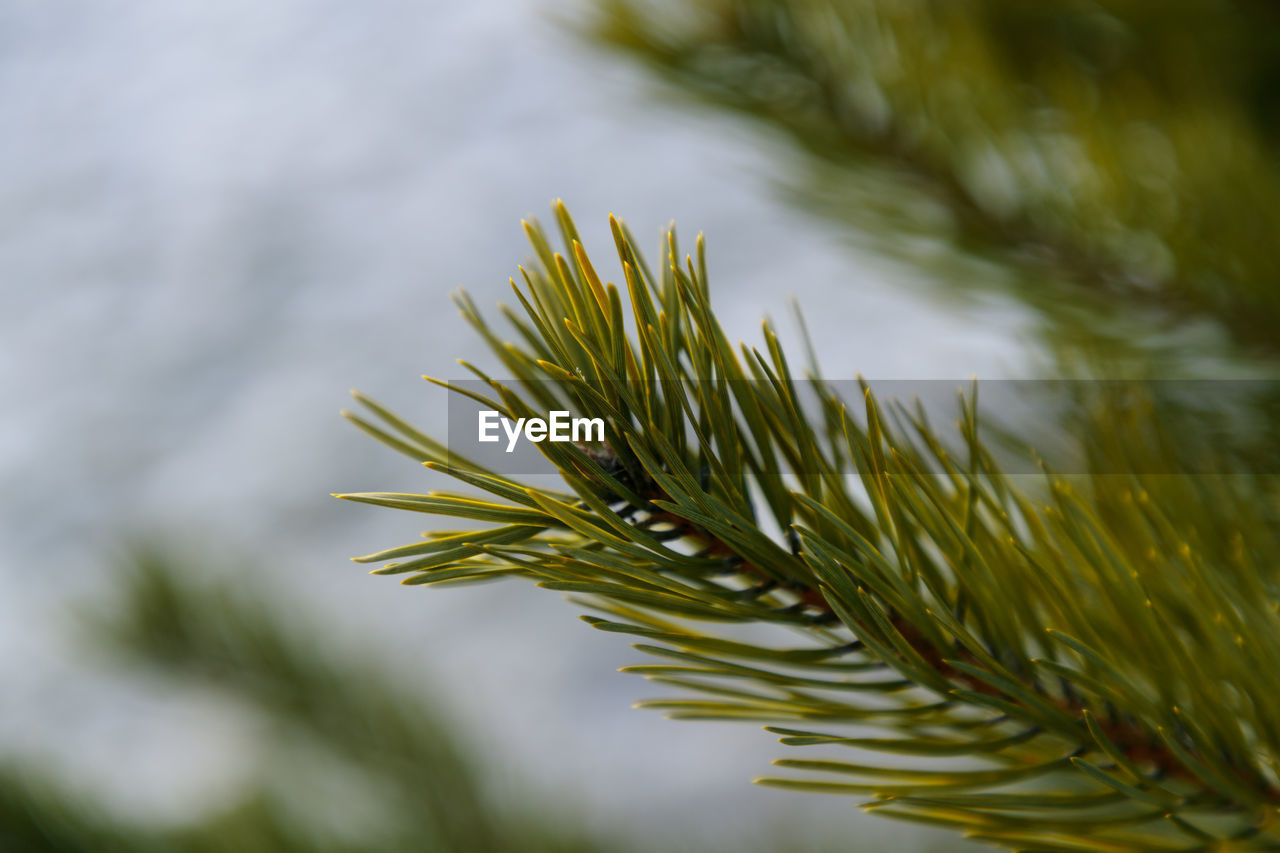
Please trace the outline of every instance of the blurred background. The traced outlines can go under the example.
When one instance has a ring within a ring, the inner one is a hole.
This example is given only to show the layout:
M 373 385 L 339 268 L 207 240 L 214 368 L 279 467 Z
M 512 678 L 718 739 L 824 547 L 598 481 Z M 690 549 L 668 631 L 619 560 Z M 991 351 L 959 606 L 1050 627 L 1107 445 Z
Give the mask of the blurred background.
M 331 491 L 426 491 L 432 475 L 362 436 L 336 415 L 356 386 L 428 429 L 443 432 L 446 403 L 419 375 L 457 376 L 456 358 L 492 364 L 447 299 L 461 285 L 483 306 L 508 298 L 507 279 L 530 254 L 518 223 L 563 197 L 607 277 L 610 211 L 653 244 L 671 218 L 687 240 L 705 231 L 719 316 L 731 335 L 753 341 L 766 313 L 787 325 L 790 296 L 799 300 L 828 373 L 887 379 L 1109 375 L 1275 378 L 1280 341 L 1279 13 L 1265 1 L 1179 3 L 857 0 L 643 2 L 520 0 L 467 4 L 232 0 L 216 4 L 16 2 L 0 10 L 0 171 L 0 388 L 0 679 L 0 850 L 968 850 L 951 836 L 863 817 L 848 801 L 750 786 L 779 748 L 753 726 L 672 723 L 628 707 L 654 690 L 614 670 L 637 660 L 624 641 L 590 631 L 555 594 L 508 583 L 447 592 L 402 588 L 347 561 L 416 534 L 419 520 L 331 500 Z

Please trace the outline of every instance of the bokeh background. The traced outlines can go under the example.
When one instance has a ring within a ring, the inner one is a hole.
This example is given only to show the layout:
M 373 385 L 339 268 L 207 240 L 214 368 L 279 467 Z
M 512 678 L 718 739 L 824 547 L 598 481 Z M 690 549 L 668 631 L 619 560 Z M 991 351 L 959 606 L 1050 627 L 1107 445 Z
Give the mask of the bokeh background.
M 0 11 L 0 388 L 0 845 L 1 850 L 81 849 L 800 850 L 964 849 L 952 836 L 863 817 L 848 801 L 751 787 L 779 748 L 753 726 L 673 723 L 629 707 L 655 689 L 614 670 L 637 659 L 624 642 L 590 631 L 555 594 L 507 583 L 446 592 L 402 588 L 346 560 L 415 534 L 419 520 L 333 501 L 330 491 L 431 489 L 431 475 L 363 437 L 337 416 L 355 386 L 430 429 L 444 429 L 445 399 L 419 375 L 458 376 L 454 358 L 490 363 L 447 297 L 462 286 L 484 307 L 509 297 L 507 279 L 529 254 L 519 223 L 563 197 L 593 251 L 607 258 L 610 211 L 653 244 L 672 218 L 688 240 L 705 231 L 719 316 L 731 334 L 753 341 L 766 313 L 787 324 L 791 296 L 801 304 L 827 370 L 887 379 L 1080 375 L 1097 368 L 1159 376 L 1275 376 L 1277 341 L 1277 15 L 1267 3 L 1048 2 L 1038 14 L 1010 3 L 841 2 L 644 4 L 508 0 L 467 4 L 306 0 L 180 4 L 138 1 L 117 4 L 13 2 Z

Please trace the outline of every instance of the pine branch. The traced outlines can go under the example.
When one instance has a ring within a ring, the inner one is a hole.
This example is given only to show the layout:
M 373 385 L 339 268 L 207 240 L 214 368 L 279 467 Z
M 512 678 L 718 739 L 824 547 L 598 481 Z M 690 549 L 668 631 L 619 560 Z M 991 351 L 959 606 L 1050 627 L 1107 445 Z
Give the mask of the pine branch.
M 373 418 L 347 413 L 356 424 L 396 449 L 489 495 L 340 494 L 370 504 L 491 522 L 487 529 L 427 535 L 424 541 L 360 558 L 413 584 L 455 583 L 515 574 L 569 594 L 604 615 L 584 617 L 599 630 L 635 635 L 638 649 L 662 661 L 629 669 L 693 695 L 645 703 L 676 718 L 761 720 L 789 746 L 825 749 L 821 758 L 777 762 L 800 775 L 759 780 L 773 786 L 872 797 L 864 806 L 887 816 L 955 827 L 974 837 L 1014 847 L 1124 850 L 1201 849 L 1223 840 L 1264 849 L 1277 845 L 1279 707 L 1266 674 L 1280 670 L 1275 491 L 1259 478 L 1107 475 L 1076 482 L 1046 474 L 1043 493 L 1002 473 L 980 435 L 976 387 L 962 398 L 958 453 L 918 409 L 879 403 L 866 385 L 855 409 L 811 365 L 805 385 L 796 379 L 769 323 L 762 348 L 731 347 L 711 308 L 703 242 L 686 257 L 669 231 L 661 277 L 653 276 L 623 225 L 610 220 L 631 311 L 624 315 L 622 291 L 597 275 L 563 206 L 555 208 L 567 254 L 556 254 L 537 224 L 525 226 L 539 262 L 514 289 L 525 313 L 505 312 L 524 345 L 502 341 L 464 294 L 457 302 L 513 378 L 503 382 L 474 371 L 490 394 L 454 386 L 512 418 L 532 416 L 540 405 L 605 419 L 603 443 L 537 445 L 560 473 L 568 492 L 532 488 L 460 456 L 360 395 Z M 738 636 L 735 623 L 798 632 L 801 643 L 784 645 Z M 926 758 L 929 764 L 848 762 L 830 757 L 830 750 Z M 1148 454 L 1096 431 L 1094 456 Z M 1212 511 L 1236 526 L 1202 524 Z M 1104 425 L 1115 426 L 1117 411 L 1101 411 Z
M 1171 318 L 1215 318 L 1253 355 L 1276 356 L 1280 307 L 1274 286 L 1278 259 L 1265 235 L 1280 229 L 1280 185 L 1275 168 L 1275 44 L 1280 18 L 1269 4 L 1191 2 L 1174 8 L 1117 2 L 1031 4 L 1013 0 L 985 0 L 969 5 L 873 0 L 697 0 L 689 14 L 674 17 L 649 0 L 599 0 L 589 36 L 640 59 L 688 95 L 753 117 L 788 136 L 805 153 L 812 176 L 797 188 L 808 210 L 821 210 L 866 232 L 889 232 L 882 249 L 899 239 L 901 252 L 919 264 L 921 243 L 948 231 L 960 247 L 996 258 L 1010 275 L 964 275 L 966 286 L 978 278 L 1004 281 L 1048 319 L 1048 327 L 1075 343 L 1109 337 L 1114 345 L 1132 344 L 1136 331 L 1154 339 Z

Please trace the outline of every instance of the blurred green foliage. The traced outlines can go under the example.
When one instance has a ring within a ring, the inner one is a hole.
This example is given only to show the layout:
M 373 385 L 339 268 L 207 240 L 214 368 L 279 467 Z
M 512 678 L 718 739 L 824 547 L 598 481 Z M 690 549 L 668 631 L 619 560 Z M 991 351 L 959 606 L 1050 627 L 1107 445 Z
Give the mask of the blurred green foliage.
M 192 825 L 167 828 L 116 819 L 25 763 L 0 772 L 0 850 L 10 853 L 45 851 L 181 851 L 187 853 L 322 851 L 532 851 L 539 853 L 586 853 L 597 848 L 575 830 L 572 819 L 505 811 L 489 800 L 467 753 L 467 740 L 420 694 L 406 690 L 375 660 L 353 660 L 314 630 L 299 626 L 281 616 L 280 601 L 248 586 L 210 583 L 201 567 L 157 548 L 142 548 L 119 578 L 116 607 L 87 613 L 87 646 L 113 651 L 119 666 L 152 674 L 172 690 L 190 684 L 216 689 L 252 711 L 268 728 L 254 783 L 235 804 Z M 342 790 L 308 784 L 318 760 Z
M 1122 350 L 1182 346 L 1167 336 L 1189 318 L 1210 318 L 1226 329 L 1237 354 L 1275 356 L 1280 352 L 1280 159 L 1280 8 L 1265 2 L 1206 0 L 1154 4 L 1124 0 L 974 0 L 956 3 L 933 0 L 698 0 L 680 7 L 643 0 L 599 0 L 591 34 L 639 58 L 700 100 L 730 107 L 784 132 L 809 157 L 792 183 L 805 207 L 851 222 L 915 264 L 927 263 L 935 280 L 971 286 L 1005 283 L 1042 312 L 1051 334 L 1090 348 L 1105 342 Z M 937 247 L 938 238 L 997 264 L 968 269 Z

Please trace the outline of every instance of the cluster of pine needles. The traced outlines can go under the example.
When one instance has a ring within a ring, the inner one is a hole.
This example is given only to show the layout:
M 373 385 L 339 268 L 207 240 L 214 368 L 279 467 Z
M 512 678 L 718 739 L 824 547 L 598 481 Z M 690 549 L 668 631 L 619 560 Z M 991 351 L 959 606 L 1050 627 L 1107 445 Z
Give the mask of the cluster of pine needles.
M 502 309 L 516 342 L 500 337 L 464 294 L 457 299 L 463 314 L 500 359 L 508 379 L 471 368 L 488 392 L 454 388 L 514 420 L 560 409 L 606 420 L 603 444 L 538 444 L 563 479 L 563 489 L 536 488 L 466 459 L 362 394 L 352 422 L 388 445 L 469 487 L 465 494 L 344 493 L 348 500 L 483 523 L 472 530 L 428 533 L 419 541 L 358 558 L 411 584 L 455 584 L 515 575 L 569 594 L 596 614 L 582 617 L 598 630 L 631 635 L 653 662 L 626 668 L 682 693 L 645 704 L 679 718 L 758 721 L 805 757 L 781 759 L 763 785 L 849 795 L 877 814 L 958 829 L 973 838 L 1020 849 L 1142 851 L 1280 848 L 1280 694 L 1272 686 L 1280 665 L 1277 506 L 1265 478 L 1240 475 L 1147 475 L 1132 458 L 1154 450 L 1117 432 L 1117 412 L 1100 414 L 1082 441 L 1087 458 L 1108 461 L 1104 474 L 1070 476 L 1003 474 L 979 432 L 978 386 L 960 395 L 958 429 L 934 428 L 920 407 L 879 401 L 869 389 L 851 401 L 822 379 L 810 346 L 803 373 L 796 373 L 767 322 L 761 348 L 730 344 L 711 307 L 703 240 L 684 256 L 671 229 L 656 275 L 621 222 L 610 220 L 625 286 L 602 281 L 562 204 L 554 210 L 566 251 L 558 254 L 538 224 L 525 224 L 538 263 L 512 283 L 521 310 Z

